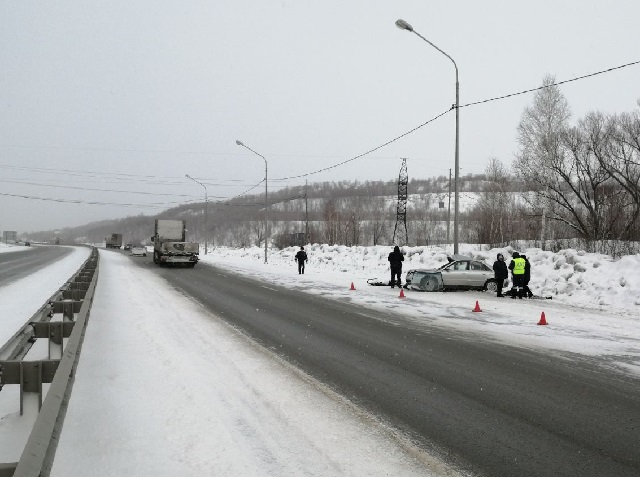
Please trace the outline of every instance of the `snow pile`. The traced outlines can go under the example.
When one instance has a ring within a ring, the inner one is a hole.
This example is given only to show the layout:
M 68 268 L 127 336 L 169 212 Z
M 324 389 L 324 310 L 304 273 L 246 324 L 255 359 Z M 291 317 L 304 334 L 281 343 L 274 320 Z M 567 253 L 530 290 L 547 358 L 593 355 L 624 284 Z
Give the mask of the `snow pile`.
M 615 309 L 622 312 L 637 313 L 640 309 L 640 255 L 626 256 L 616 260 L 606 255 L 568 249 L 556 253 L 535 248 L 517 251 L 525 254 L 530 262 L 532 273 L 530 287 L 535 294 L 552 297 L 560 302 L 579 307 L 606 310 Z M 384 281 L 389 280 L 389 265 L 387 258 L 393 247 L 388 246 L 348 247 L 339 245 L 313 244 L 305 248 L 309 258 L 307 273 L 317 271 L 347 274 L 353 279 L 377 278 Z M 414 268 L 434 269 L 446 263 L 449 252 L 443 247 L 422 246 L 418 247 L 402 247 L 405 257 L 404 272 Z M 201 254 L 201 258 L 206 261 L 233 260 L 235 264 L 243 262 L 249 267 L 264 264 L 264 249 L 257 247 L 242 249 L 218 247 L 208 256 Z M 288 267 L 295 269 L 294 257 L 299 247 L 289 247 L 282 250 L 270 249 L 268 253 L 268 268 L 274 270 L 276 282 L 279 274 Z M 477 246 L 461 244 L 460 253 L 482 261 L 491 267 L 498 253 L 503 253 L 508 264 L 514 251 L 511 247 L 485 250 Z

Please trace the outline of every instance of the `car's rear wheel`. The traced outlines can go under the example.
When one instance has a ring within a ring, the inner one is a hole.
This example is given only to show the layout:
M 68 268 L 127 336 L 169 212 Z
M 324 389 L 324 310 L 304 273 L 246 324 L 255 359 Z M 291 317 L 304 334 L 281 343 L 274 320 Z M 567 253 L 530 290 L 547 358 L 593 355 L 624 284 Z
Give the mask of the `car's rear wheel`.
M 484 290 L 492 292 L 496 292 L 497 290 L 497 283 L 495 280 L 491 279 L 486 281 L 484 286 Z

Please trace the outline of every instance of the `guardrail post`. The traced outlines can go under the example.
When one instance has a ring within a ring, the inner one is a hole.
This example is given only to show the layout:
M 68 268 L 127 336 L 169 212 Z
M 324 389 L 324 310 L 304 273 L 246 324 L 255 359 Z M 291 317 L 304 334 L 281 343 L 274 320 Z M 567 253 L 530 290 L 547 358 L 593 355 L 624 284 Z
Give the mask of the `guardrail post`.
M 36 414 L 42 406 L 42 383 L 51 383 L 59 364 L 60 360 L 44 360 L 40 361 L 8 361 L 0 362 L 1 378 L 0 385 L 13 384 L 20 384 L 20 415 L 24 415 L 25 403 L 32 401 L 36 398 L 38 403 Z
M 74 320 L 74 310 L 73 306 L 74 300 L 63 300 L 63 320 L 72 321 Z
M 49 359 L 61 359 L 64 348 L 64 338 L 69 338 L 75 324 L 75 321 L 49 321 L 45 322 L 32 322 L 31 324 L 35 338 L 48 338 Z
M 28 362 L 22 361 L 20 364 L 20 415 L 24 415 L 25 408 L 30 407 L 35 407 L 34 401 L 37 399 L 37 408 L 33 414 L 35 415 L 39 412 L 42 405 L 42 369 L 39 362 Z
M 52 322 L 47 322 L 48 327 L 47 333 L 49 338 L 48 343 L 49 359 L 61 359 L 63 352 L 63 331 L 62 326 L 52 326 Z
M 63 321 L 74 321 L 74 315 L 80 311 L 83 302 L 78 300 L 68 299 L 63 299 L 62 301 L 53 301 L 53 309 L 54 313 L 62 313 L 63 317 Z

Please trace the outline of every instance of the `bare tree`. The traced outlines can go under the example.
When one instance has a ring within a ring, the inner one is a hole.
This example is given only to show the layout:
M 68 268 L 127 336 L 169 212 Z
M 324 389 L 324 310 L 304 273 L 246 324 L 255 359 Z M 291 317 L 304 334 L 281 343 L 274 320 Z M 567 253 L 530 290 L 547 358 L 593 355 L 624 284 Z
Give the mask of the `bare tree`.
M 493 246 L 504 243 L 512 238 L 507 233 L 509 218 L 515 206 L 513 197 L 508 192 L 510 178 L 506 167 L 496 158 L 491 158 L 485 170 L 486 182 L 484 189 L 480 194 L 476 209 L 473 215 L 478 218 L 478 241 Z
M 608 136 L 606 130 L 606 121 L 603 115 L 598 113 L 591 113 L 575 127 L 567 129 L 562 136 L 562 143 L 566 152 L 552 162 L 550 169 L 556 178 L 550 186 L 553 192 L 552 196 L 560 207 L 553 216 L 577 231 L 580 237 L 589 242 L 611 238 L 611 232 L 617 217 L 612 217 L 611 213 L 616 214 L 616 207 L 611 207 L 612 202 L 616 204 L 614 197 L 617 193 L 612 186 L 611 176 L 602 163 L 606 161 L 605 154 Z
M 602 165 L 609 173 L 617 185 L 626 192 L 628 197 L 624 202 L 623 206 L 627 213 L 619 237 L 628 240 L 638 240 L 639 237 L 631 232 L 636 227 L 640 213 L 640 110 L 632 113 L 626 113 L 610 118 L 608 122 L 607 134 L 608 139 L 605 152 L 596 156 Z
M 545 249 L 547 225 L 546 221 L 548 210 L 553 202 L 549 197 L 549 182 L 554 180 L 551 165 L 562 153 L 560 139 L 563 132 L 567 127 L 571 113 L 567 102 L 555 82 L 555 76 L 547 75 L 543 80 L 543 88 L 535 92 L 533 106 L 525 108 L 518 129 L 518 141 L 520 145 L 520 152 L 514 164 L 515 174 L 525 183 L 540 191 L 535 197 L 535 203 L 530 204 L 541 216 L 541 247 Z
M 264 222 L 257 220 L 252 220 L 249 224 L 250 230 L 253 237 L 255 237 L 255 242 L 254 242 L 256 246 L 260 246 L 260 245 L 265 238 Z
M 372 234 L 372 239 L 373 245 L 379 245 L 387 232 L 388 216 L 388 206 L 384 197 L 376 197 L 373 201 L 373 208 L 370 223 Z
M 328 244 L 332 245 L 337 243 L 339 235 L 340 215 L 337 209 L 335 200 L 331 199 L 326 202 L 323 213 L 325 238 Z

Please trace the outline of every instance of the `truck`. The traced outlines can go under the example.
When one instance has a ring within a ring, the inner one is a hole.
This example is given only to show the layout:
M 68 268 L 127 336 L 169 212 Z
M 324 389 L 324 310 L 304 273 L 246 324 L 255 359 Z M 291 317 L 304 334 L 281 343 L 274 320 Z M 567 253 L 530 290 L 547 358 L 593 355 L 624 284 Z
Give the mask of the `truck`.
M 112 233 L 110 235 L 105 238 L 105 244 L 106 248 L 111 249 L 120 249 L 122 245 L 122 234 Z
M 155 219 L 155 234 L 151 237 L 154 247 L 153 261 L 160 266 L 182 264 L 188 267 L 193 268 L 199 259 L 199 243 L 191 242 L 186 242 L 186 221 L 182 220 Z

